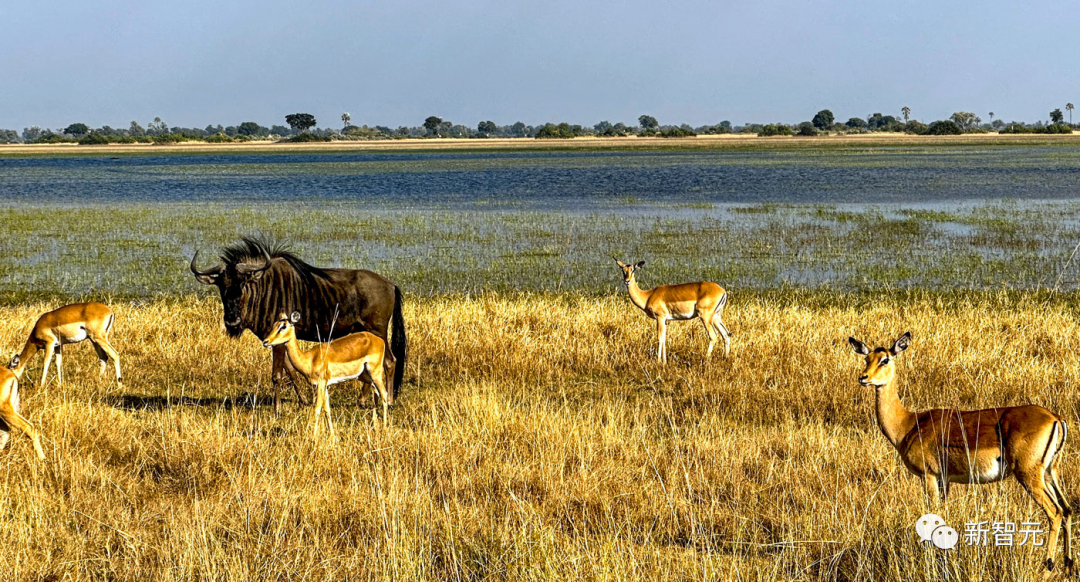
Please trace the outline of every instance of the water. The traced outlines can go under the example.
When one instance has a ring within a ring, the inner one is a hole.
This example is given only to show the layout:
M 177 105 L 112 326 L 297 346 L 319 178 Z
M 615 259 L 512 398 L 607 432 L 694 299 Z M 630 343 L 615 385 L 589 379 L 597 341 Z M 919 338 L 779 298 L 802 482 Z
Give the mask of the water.
M 47 203 L 140 202 L 369 202 L 385 206 L 450 209 L 512 206 L 540 210 L 589 210 L 645 204 L 806 203 L 933 203 L 996 199 L 1070 200 L 1080 198 L 1080 146 L 1023 147 L 940 147 L 836 148 L 824 150 L 594 152 L 373 153 L 127 156 L 123 157 L 0 158 L 0 192 L 6 201 Z

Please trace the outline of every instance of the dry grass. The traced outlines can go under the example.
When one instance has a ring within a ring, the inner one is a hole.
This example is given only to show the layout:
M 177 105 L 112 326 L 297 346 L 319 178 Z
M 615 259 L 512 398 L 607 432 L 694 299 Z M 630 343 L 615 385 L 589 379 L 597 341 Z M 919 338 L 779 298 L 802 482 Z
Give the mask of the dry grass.
M 1074 348 L 1078 322 L 1067 308 L 990 297 L 946 308 L 930 300 L 884 304 L 871 311 L 733 299 L 726 318 L 734 334 L 732 358 L 702 365 L 706 338 L 700 325 L 673 325 L 668 342 L 672 363 L 663 369 L 651 360 L 655 329 L 621 297 L 493 296 L 410 299 L 406 312 L 412 349 L 405 389 L 387 430 L 376 430 L 348 384 L 331 391 L 340 442 L 313 444 L 306 429 L 311 411 L 288 405 L 279 420 L 265 403 L 251 411 L 241 395 L 269 395 L 269 356 L 248 333 L 240 342 L 223 337 L 218 300 L 189 298 L 113 305 L 118 317 L 113 336 L 125 369 L 122 391 L 96 377 L 96 361 L 89 346 L 71 346 L 65 359 L 67 386 L 35 386 L 41 358 L 34 360 L 22 389 L 23 409 L 44 433 L 47 463 L 36 462 L 28 439 L 17 434 L 0 457 L 0 535 L 7 549 L 0 558 L 4 580 L 250 580 L 444 579 L 733 580 L 1023 580 L 1038 577 L 1039 554 L 1025 548 L 967 548 L 948 553 L 920 547 L 912 523 L 929 508 L 917 480 L 906 473 L 874 423 L 871 392 L 857 385 L 858 362 L 844 341 L 850 333 L 877 345 L 910 328 L 916 341 L 901 361 L 901 393 L 909 406 L 1039 403 L 1076 420 L 1080 373 Z M 967 520 L 1046 521 L 1013 480 L 984 487 L 957 487 L 947 509 L 936 507 L 958 531 Z M 15 352 L 36 315 L 53 304 L 0 308 L 0 354 Z M 1062 476 L 1074 505 L 1078 444 L 1066 448 Z

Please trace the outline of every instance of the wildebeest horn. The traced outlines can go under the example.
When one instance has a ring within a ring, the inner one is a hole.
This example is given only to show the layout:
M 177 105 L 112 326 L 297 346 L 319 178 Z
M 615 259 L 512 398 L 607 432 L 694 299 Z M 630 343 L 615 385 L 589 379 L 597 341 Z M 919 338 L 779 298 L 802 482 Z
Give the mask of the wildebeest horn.
M 196 266 L 198 252 L 197 250 L 190 263 L 190 269 L 193 274 L 197 276 L 202 276 L 207 277 L 219 275 L 224 266 L 221 264 L 207 271 L 200 271 Z
M 270 267 L 272 259 L 265 249 L 261 249 L 264 259 L 261 265 L 257 266 L 251 265 L 245 262 L 236 265 L 236 269 L 239 273 L 249 274 L 265 270 Z

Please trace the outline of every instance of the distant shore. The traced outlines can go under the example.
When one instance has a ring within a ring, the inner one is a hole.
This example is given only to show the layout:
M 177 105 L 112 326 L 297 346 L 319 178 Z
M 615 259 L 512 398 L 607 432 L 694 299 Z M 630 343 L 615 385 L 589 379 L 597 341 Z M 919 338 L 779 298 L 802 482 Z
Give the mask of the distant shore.
M 944 145 L 1031 145 L 1080 144 L 1080 134 L 969 134 L 957 136 L 929 136 L 898 133 L 873 133 L 867 134 L 808 137 L 787 136 L 767 137 L 739 134 L 705 135 L 687 138 L 632 137 L 610 138 L 586 137 L 567 139 L 501 138 L 476 139 L 433 138 L 295 143 L 264 141 L 219 144 L 196 141 L 173 144 L 120 144 L 98 145 L 61 144 L 0 144 L 0 156 L 31 157 L 42 155 L 149 155 L 184 153 L 252 153 L 378 151 L 573 150 L 582 149 L 758 149 L 849 146 Z

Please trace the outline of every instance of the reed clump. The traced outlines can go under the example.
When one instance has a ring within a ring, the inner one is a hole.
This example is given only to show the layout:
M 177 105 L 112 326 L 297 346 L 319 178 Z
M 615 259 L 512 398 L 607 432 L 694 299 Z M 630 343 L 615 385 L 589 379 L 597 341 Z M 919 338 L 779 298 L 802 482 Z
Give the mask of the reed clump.
M 124 361 L 124 388 L 98 377 L 94 351 L 84 343 L 65 349 L 65 385 L 35 386 L 35 359 L 21 387 L 24 413 L 42 430 L 47 462 L 37 462 L 28 439 L 16 433 L 0 458 L 0 538 L 6 542 L 0 568 L 7 580 L 376 580 L 691 579 L 724 580 L 1025 580 L 1040 577 L 1041 547 L 966 547 L 948 553 L 919 545 L 913 522 L 934 509 L 962 534 L 965 521 L 1046 521 L 1040 510 L 1014 481 L 978 487 L 955 487 L 947 509 L 930 503 L 876 427 L 872 391 L 858 385 L 859 362 L 845 341 L 849 334 L 882 346 L 907 329 L 915 339 L 899 365 L 901 396 L 910 408 L 1041 404 L 1073 421 L 1077 418 L 1080 374 L 1074 340 L 1080 330 L 1070 306 L 1013 295 L 1003 299 L 979 295 L 945 304 L 932 298 L 889 298 L 860 307 L 734 294 L 724 317 L 734 335 L 731 357 L 703 361 L 707 335 L 699 323 L 670 326 L 668 366 L 655 363 L 655 329 L 621 295 L 497 294 L 407 297 L 406 315 L 411 350 L 404 389 L 386 429 L 373 425 L 353 383 L 330 388 L 339 442 L 313 442 L 307 430 L 311 409 L 288 405 L 280 419 L 271 413 L 270 355 L 249 333 L 237 342 L 223 336 L 219 300 L 195 296 L 111 303 L 118 319 L 110 336 Z M 19 349 L 34 319 L 56 302 L 0 307 L 0 349 L 5 356 Z M 1066 445 L 1061 470 L 1068 498 L 1077 506 L 1076 440 Z

